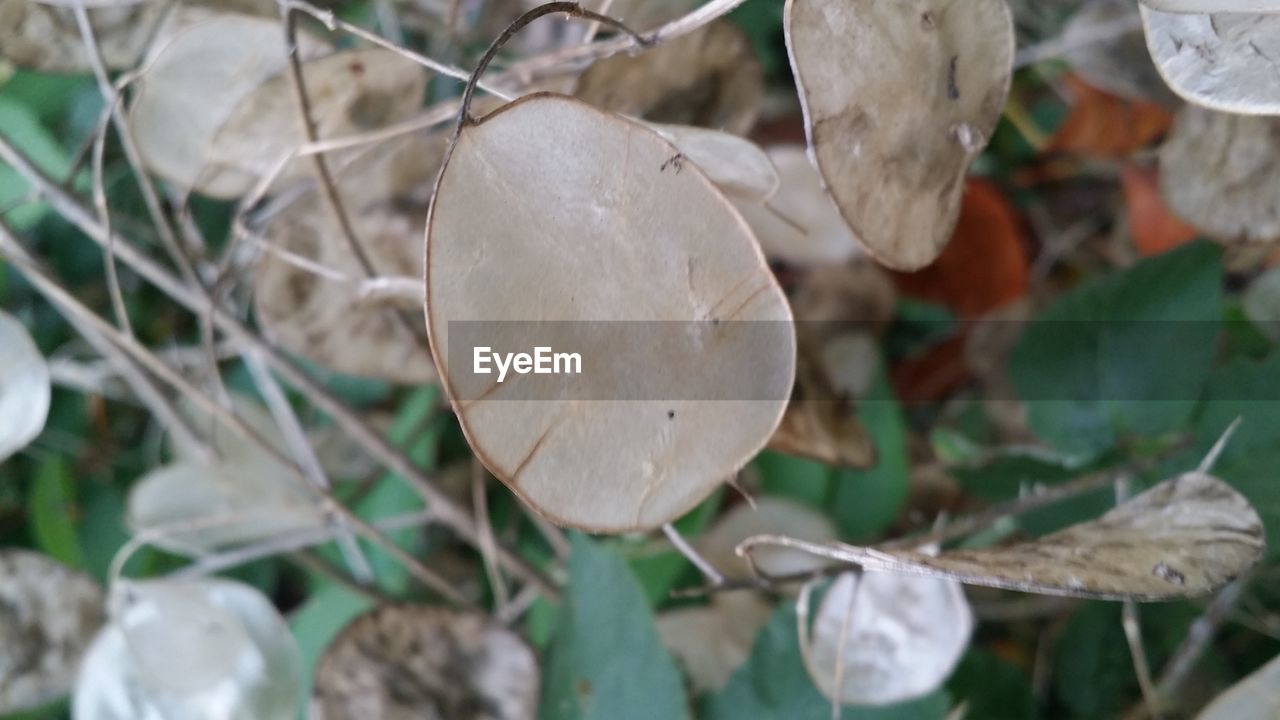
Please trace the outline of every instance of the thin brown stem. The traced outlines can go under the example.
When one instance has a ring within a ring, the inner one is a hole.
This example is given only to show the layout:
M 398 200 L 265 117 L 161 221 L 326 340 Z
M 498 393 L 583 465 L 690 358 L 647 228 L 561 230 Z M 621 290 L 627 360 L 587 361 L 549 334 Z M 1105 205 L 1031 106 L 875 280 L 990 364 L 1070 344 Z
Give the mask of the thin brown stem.
M 579 3 L 557 1 L 540 5 L 526 12 L 516 19 L 494 40 L 481 58 L 466 85 L 459 110 L 455 135 L 462 130 L 463 125 L 475 123 L 469 112 L 474 93 L 481 77 L 500 49 L 513 37 L 525 27 L 537 19 L 548 15 L 562 13 L 571 18 L 586 19 L 604 24 L 626 33 L 637 46 L 646 47 L 653 43 L 634 31 L 620 21 L 598 13 L 582 8 Z
M 307 397 L 311 404 L 334 420 L 374 458 L 406 481 L 426 500 L 442 524 L 450 528 L 464 541 L 474 546 L 478 541 L 477 530 L 468 512 L 435 486 L 430 477 L 354 411 L 279 350 L 252 331 L 234 315 L 210 300 L 207 295 L 182 282 L 166 269 L 132 245 L 117 238 L 112 247 L 115 255 L 135 272 L 193 313 L 210 312 L 212 322 L 233 341 L 261 351 L 265 360 L 282 379 Z M 11 166 L 38 190 L 51 207 L 102 247 L 107 247 L 107 234 L 83 205 L 40 171 L 0 133 L 0 160 Z M 510 549 L 500 545 L 497 556 L 508 570 L 527 582 L 535 584 L 550 598 L 558 597 L 558 589 L 544 574 Z

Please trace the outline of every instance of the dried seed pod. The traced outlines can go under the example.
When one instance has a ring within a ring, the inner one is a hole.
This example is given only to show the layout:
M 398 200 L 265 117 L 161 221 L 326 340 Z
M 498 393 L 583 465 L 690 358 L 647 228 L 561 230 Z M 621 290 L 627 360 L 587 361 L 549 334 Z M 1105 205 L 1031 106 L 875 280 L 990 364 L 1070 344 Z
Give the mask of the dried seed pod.
M 811 155 L 846 223 L 866 249 L 883 264 L 898 270 L 915 270 L 932 262 L 949 240 L 957 218 L 968 166 L 990 139 L 1008 94 L 1012 75 L 1014 36 L 1011 14 L 1004 0 L 974 0 L 960 4 L 945 0 L 878 1 L 788 0 L 784 16 L 787 43 L 804 113 Z
M 795 341 L 789 308 L 748 227 L 707 177 L 674 146 L 647 128 L 562 95 L 539 94 L 522 98 L 477 122 L 463 125 L 439 178 L 427 228 L 426 309 L 433 354 L 469 443 L 487 467 L 536 509 L 560 523 L 599 531 L 618 532 L 654 528 L 686 512 L 759 451 L 779 422 L 795 372 Z M 555 397 L 544 402 L 503 402 L 534 386 L 522 375 L 502 383 L 471 371 L 471 349 L 451 356 L 451 325 L 503 321 L 488 345 L 516 346 L 547 321 L 571 328 L 586 375 L 559 378 Z M 615 399 L 639 387 L 640 399 Z
M 827 697 L 846 705 L 886 705 L 917 698 L 938 689 L 947 678 L 967 648 L 974 624 L 972 612 L 960 584 L 949 580 L 869 572 L 841 574 L 824 595 L 811 628 L 800 626 L 802 654 L 810 677 Z
M 40 554 L 23 550 L 7 549 L 0 552 L 0 715 L 14 714 L 39 707 L 67 694 L 71 689 L 81 657 L 103 621 L 103 591 L 93 580 Z
M 655 122 L 702 126 L 741 135 L 749 132 L 755 123 L 763 93 L 763 71 L 745 34 L 726 21 L 716 21 L 697 31 L 681 36 L 635 56 L 618 55 L 595 62 L 580 77 L 573 94 L 584 101 L 601 108 Z
M 769 148 L 768 155 L 779 175 L 778 191 L 764 202 L 736 201 L 736 206 L 755 232 L 766 255 L 771 258 L 798 265 L 819 265 L 844 262 L 859 254 L 859 245 L 823 188 L 822 179 L 810 163 L 803 147 L 782 145 Z
M 362 300 L 359 285 L 368 276 L 340 226 L 333 222 L 320 195 L 313 190 L 294 203 L 272 221 L 264 233 L 271 244 L 260 260 L 254 277 L 255 310 L 267 336 L 287 349 L 336 371 L 406 383 L 422 383 L 436 379 L 435 369 L 420 330 L 418 314 Z M 446 145 L 446 138 L 433 135 L 390 144 L 348 166 L 338 178 L 337 185 L 361 248 L 378 276 L 417 277 L 422 273 L 422 234 L 426 213 L 425 200 Z
M 85 73 L 91 70 L 89 57 L 71 6 L 27 0 L 0 0 L 0 56 L 18 66 L 42 72 L 57 73 Z M 169 3 L 158 0 L 151 0 L 134 4 L 121 4 L 87 9 L 105 65 L 110 69 L 125 69 L 133 67 L 141 59 L 161 20 L 171 7 Z
M 146 72 L 140 75 L 128 116 L 143 162 L 149 171 L 184 189 L 197 189 L 218 197 L 231 197 L 250 188 L 257 178 L 233 167 L 210 166 L 209 151 L 220 127 L 234 112 L 238 104 L 265 81 L 286 68 L 287 60 L 281 48 L 279 21 L 233 13 L 199 14 L 194 21 L 169 25 L 147 54 Z M 303 58 L 314 57 L 325 49 L 325 43 L 300 33 L 299 52 Z
M 44 428 L 51 400 L 51 381 L 48 365 L 25 328 L 16 318 L 0 310 L 0 461 L 4 460 L 34 440 Z
M 318 138 L 334 138 L 378 129 L 407 118 L 421 107 L 428 77 L 421 66 L 388 49 L 374 48 L 339 52 L 303 63 L 302 70 Z M 194 189 L 218 197 L 234 197 L 248 193 L 259 180 L 272 172 L 285 151 L 303 141 L 299 128 L 299 117 L 290 77 L 284 71 L 266 80 L 235 105 L 229 117 L 217 130 L 208 148 L 206 162 Z M 310 175 L 310 160 L 293 160 L 275 181 L 275 189 Z M 331 164 L 339 164 L 358 150 L 328 154 Z
M 1280 57 L 1280 14 L 1244 13 L 1200 13 L 1164 12 L 1144 5 L 1141 9 L 1149 51 L 1159 71 L 1171 89 L 1189 102 L 1225 112 L 1255 115 L 1280 115 L 1280 75 L 1276 71 L 1275 58 Z
M 312 707 L 315 720 L 452 720 L 471 717 L 477 720 L 532 720 L 536 716 L 540 674 L 534 654 L 519 637 L 480 614 L 429 606 L 383 606 L 353 620 L 330 645 L 318 665 Z
M 193 720 L 293 720 L 297 715 L 301 681 L 301 655 L 286 623 L 268 599 L 249 585 L 217 578 L 186 581 L 159 580 L 123 583 L 113 589 L 111 620 L 95 638 L 80 669 L 73 701 L 74 720 L 135 720 L 139 718 L 189 718 Z
M 1192 105 L 1179 111 L 1172 131 L 1160 150 L 1160 190 L 1171 210 L 1203 232 L 1222 242 L 1269 243 L 1280 239 L 1280 140 L 1280 119 L 1244 116 L 1219 112 Z

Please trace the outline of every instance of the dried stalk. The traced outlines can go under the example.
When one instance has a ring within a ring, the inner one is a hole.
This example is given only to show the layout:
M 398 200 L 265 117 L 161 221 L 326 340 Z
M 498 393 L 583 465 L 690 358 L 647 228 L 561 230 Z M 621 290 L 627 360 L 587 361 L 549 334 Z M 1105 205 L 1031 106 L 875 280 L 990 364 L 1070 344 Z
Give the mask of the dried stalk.
M 429 476 L 416 467 L 410 459 L 376 431 L 361 417 L 280 351 L 249 329 L 234 315 L 197 290 L 185 284 L 158 263 L 117 236 L 111 244 L 113 253 L 135 272 L 193 313 L 210 312 L 213 323 L 233 341 L 263 353 L 263 358 L 282 379 L 307 397 L 311 404 L 329 416 L 363 447 L 368 454 L 411 484 L 431 507 L 442 524 L 450 528 L 464 541 L 475 546 L 478 542 L 478 533 L 471 516 L 434 485 Z M 30 183 L 53 209 L 104 248 L 108 245 L 108 235 L 83 205 L 39 170 L 0 132 L 0 159 L 12 167 Z M 498 558 L 510 572 L 527 582 L 534 583 L 550 598 L 559 595 L 555 585 L 539 571 L 511 550 L 499 545 Z

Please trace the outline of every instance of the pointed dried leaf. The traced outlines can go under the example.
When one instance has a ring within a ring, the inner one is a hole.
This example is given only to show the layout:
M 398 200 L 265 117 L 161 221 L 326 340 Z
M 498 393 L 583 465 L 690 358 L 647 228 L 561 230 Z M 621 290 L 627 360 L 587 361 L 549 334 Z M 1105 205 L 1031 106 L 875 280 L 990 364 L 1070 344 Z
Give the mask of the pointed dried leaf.
M 936 557 L 917 552 L 781 541 L 783 545 L 802 548 L 824 557 L 854 563 L 870 571 L 947 578 L 965 583 L 1041 594 L 1106 599 L 1165 600 L 1209 594 L 1241 574 L 1261 558 L 1265 543 L 1261 519 L 1246 499 L 1223 481 L 1204 474 L 1188 473 L 1164 482 L 1112 509 L 1100 518 L 1030 541 L 988 549 L 947 551 Z M 776 539 L 757 538 L 747 544 L 772 545 Z
M 267 598 L 249 585 L 217 578 L 185 581 L 124 582 L 112 595 L 111 622 L 98 634 L 85 657 L 76 685 L 73 706 L 74 720 L 135 720 L 139 718 L 234 718 L 238 720 L 294 720 L 302 682 L 300 653 L 285 621 Z
M 561 95 L 529 95 L 463 129 L 438 181 L 427 232 L 426 309 L 433 353 L 468 441 L 486 466 L 535 508 L 558 522 L 603 532 L 654 528 L 688 511 L 760 450 L 779 422 L 794 375 L 795 347 L 789 308 L 750 231 L 725 198 L 694 165 L 681 163 L 678 149 L 647 128 Z M 498 384 L 450 364 L 449 324 L 462 321 L 594 321 L 686 322 L 691 332 L 660 346 L 661 358 L 632 353 L 609 332 L 578 332 L 583 366 L 620 371 L 637 384 L 673 378 L 696 383 L 699 391 L 730 397 L 748 387 L 757 399 L 720 402 L 681 399 L 622 401 L 608 399 L 616 386 L 596 388 L 591 403 L 575 399 L 525 403 L 501 401 L 523 386 L 523 375 Z M 764 327 L 769 343 L 748 339 L 745 326 Z
M 845 262 L 859 253 L 859 246 L 830 198 L 823 189 L 821 178 L 808 159 L 802 146 L 774 146 L 768 150 L 768 155 L 779 175 L 779 188 L 765 203 L 739 201 L 734 203 L 759 239 L 762 248 L 768 257 L 799 265 L 814 265 Z
M 27 445 L 40 434 L 47 418 L 51 397 L 51 383 L 48 365 L 23 325 L 13 316 L 0 310 L 0 462 Z
M 435 378 L 435 366 L 416 331 L 422 321 L 416 312 L 400 313 L 394 308 L 361 300 L 358 283 L 368 277 L 340 227 L 333 222 L 322 198 L 313 190 L 275 218 L 265 232 L 274 249 L 264 252 L 254 276 L 255 310 L 267 336 L 283 347 L 336 371 L 406 383 L 429 382 Z M 436 135 L 392 143 L 346 168 L 338 178 L 338 188 L 358 241 L 378 275 L 418 278 L 422 272 L 422 237 L 426 212 L 424 203 L 448 140 Z M 295 258 L 321 266 L 325 275 L 300 264 Z
M 1013 19 L 1004 0 L 911 0 L 906 2 L 807 0 L 788 0 L 784 17 L 788 49 L 804 112 L 811 155 L 844 219 L 863 246 L 882 263 L 899 270 L 914 270 L 933 262 L 949 239 L 956 220 L 968 166 L 990 139 L 1010 89 L 1014 49 Z
M 421 105 L 428 77 L 420 65 L 382 47 L 340 52 L 303 63 L 302 71 L 311 105 L 311 113 L 319 138 L 333 138 L 381 128 L 411 116 Z M 260 178 L 272 172 L 284 153 L 304 140 L 290 78 L 285 71 L 265 81 L 240 101 L 212 139 L 206 166 L 195 189 L 213 196 L 233 197 L 247 193 Z M 310 172 L 310 161 L 294 161 L 276 181 L 277 188 Z M 329 154 L 331 164 L 341 162 L 343 153 Z M 241 177 L 247 182 L 237 184 L 232 178 Z
M 145 70 L 139 78 L 128 118 L 143 161 L 149 171 L 183 188 L 196 188 L 215 196 L 230 197 L 251 186 L 257 177 L 230 167 L 209 166 L 209 152 L 219 128 L 232 114 L 239 103 L 270 77 L 282 71 L 287 65 L 278 21 L 226 12 L 185 24 L 159 38 L 148 53 Z M 304 59 L 317 55 L 324 47 L 322 42 L 300 33 L 299 51 Z
M 452 611 L 437 607 L 405 606 L 383 606 L 353 620 L 330 645 L 319 663 L 312 706 L 316 720 L 451 720 L 455 718 L 482 717 L 492 720 L 534 720 L 538 702 L 540 672 L 532 650 L 515 634 L 478 613 Z
M 42 555 L 24 550 L 7 549 L 0 552 L 0 716 L 37 708 L 65 695 L 71 690 L 80 658 L 103 620 L 103 592 L 93 580 Z
M 755 123 L 763 93 L 763 72 L 747 37 L 728 21 L 716 21 L 699 30 L 677 38 L 634 56 L 618 55 L 593 63 L 579 78 L 573 95 L 602 109 L 639 117 L 652 122 L 702 126 L 740 135 L 749 132 Z
M 1149 51 L 1162 76 L 1173 91 L 1191 103 L 1218 110 L 1240 114 L 1267 115 L 1280 114 L 1280 73 L 1276 70 L 1280 57 L 1280 14 L 1233 13 L 1195 14 L 1163 12 L 1143 5 L 1141 9 Z
M 1219 112 L 1188 105 L 1178 113 L 1172 132 L 1160 150 L 1160 188 L 1169 208 L 1178 216 L 1220 241 L 1269 243 L 1280 237 L 1280 119 L 1244 116 Z
M 1197 720 L 1268 720 L 1280 716 L 1280 694 L 1277 690 L 1280 686 L 1280 657 L 1277 657 L 1246 677 L 1219 696 L 1197 715 Z
M 825 696 L 849 705 L 887 705 L 921 697 L 941 687 L 967 648 L 974 620 L 960 583 L 944 579 L 911 577 L 874 572 L 841 574 L 824 595 L 811 628 L 801 627 L 803 659 L 811 678 Z

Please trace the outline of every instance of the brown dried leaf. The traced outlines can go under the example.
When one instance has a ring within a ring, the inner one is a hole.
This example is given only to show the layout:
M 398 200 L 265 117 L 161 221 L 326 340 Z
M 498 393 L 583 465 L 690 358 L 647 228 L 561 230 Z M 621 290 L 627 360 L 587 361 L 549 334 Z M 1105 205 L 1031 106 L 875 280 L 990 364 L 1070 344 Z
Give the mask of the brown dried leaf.
M 824 594 L 810 631 L 801 615 L 802 654 L 808 673 L 823 694 L 846 705 L 886 705 L 914 699 L 936 690 L 949 676 L 966 649 L 974 625 L 972 612 L 960 584 L 947 579 L 911 577 L 874 572 L 841 574 Z
M 534 720 L 538 703 L 539 671 L 534 654 L 518 636 L 477 613 L 422 606 L 383 606 L 357 618 L 341 632 L 326 651 L 317 668 L 312 707 L 316 720 L 453 720 L 463 718 L 484 718 L 488 720 Z
M 749 41 L 743 33 L 727 21 L 716 21 L 699 30 L 669 41 L 636 56 L 618 55 L 595 62 L 580 77 L 573 94 L 584 101 L 605 109 L 655 122 L 707 127 L 741 135 L 750 131 L 756 121 L 763 92 L 763 72 Z
M 1254 115 L 1280 115 L 1280 73 L 1276 70 L 1280 57 L 1280 14 L 1234 13 L 1195 14 L 1163 12 L 1144 5 L 1141 9 L 1149 51 L 1162 76 L 1173 91 L 1190 102 L 1221 111 Z
M 1172 132 L 1160 150 L 1160 189 L 1170 209 L 1183 219 L 1220 241 L 1265 243 L 1280 239 L 1280 150 L 1280 120 L 1223 113 L 1188 105 L 1178 113 Z
M 914 270 L 933 262 L 949 239 L 957 218 L 968 166 L 990 139 L 1008 94 L 1012 74 L 1014 35 L 1011 15 L 1004 0 L 910 0 L 905 2 L 808 0 L 788 0 L 784 16 L 788 49 L 805 116 L 811 155 L 844 219 L 863 246 L 881 262 L 897 270 Z
M 534 508 L 560 523 L 602 532 L 655 528 L 690 509 L 758 452 L 778 425 L 794 375 L 795 348 L 789 308 L 751 233 L 729 203 L 696 166 L 682 163 L 680 150 L 645 127 L 564 96 L 543 94 L 524 97 L 463 130 L 439 178 L 427 233 L 426 307 L 433 354 L 471 447 L 488 468 Z M 465 368 L 450 368 L 449 323 L 464 321 L 513 321 L 492 344 L 523 342 L 517 328 L 548 320 L 581 329 L 583 320 L 656 324 L 684 323 L 691 331 L 672 334 L 656 345 L 633 335 L 630 349 L 611 332 L 577 332 L 584 374 L 559 386 L 569 399 L 526 403 L 501 401 L 526 386 L 524 375 L 498 384 Z M 594 385 L 592 379 L 622 375 L 631 387 L 674 382 L 680 390 L 728 398 L 750 391 L 755 399 L 725 402 L 686 399 L 617 401 L 617 384 Z
M 829 465 L 863 468 L 875 463 L 876 450 L 871 437 L 856 415 L 856 402 L 867 392 L 881 358 L 874 339 L 893 316 L 897 293 L 887 273 L 875 264 L 866 260 L 838 265 L 824 265 L 808 273 L 791 301 L 796 318 L 799 350 L 796 385 L 785 417 L 770 443 L 771 449 L 816 459 Z
M 434 380 L 436 369 L 420 338 L 416 337 L 392 308 L 361 301 L 358 283 L 367 277 L 340 227 L 335 224 L 322 198 L 313 190 L 276 217 L 265 231 L 273 248 L 263 253 L 254 278 L 256 312 L 266 334 L 279 345 L 336 371 L 412 384 Z M 422 233 L 425 225 L 427 193 L 446 146 L 447 138 L 434 135 L 389 144 L 347 167 L 338 178 L 338 188 L 356 235 L 378 275 L 418 277 L 422 271 Z M 324 276 L 299 265 L 290 256 L 316 263 L 345 279 Z M 422 321 L 416 312 L 404 314 L 414 326 Z
M 40 554 L 23 550 L 7 549 L 0 552 L 0 714 L 8 715 L 36 708 L 67 694 L 72 687 L 81 656 L 104 619 L 102 590 L 93 580 Z
M 747 591 L 715 594 L 708 606 L 680 608 L 660 613 L 656 619 L 656 626 L 662 642 L 685 671 L 696 693 L 717 692 L 723 688 L 731 676 L 748 658 L 757 634 L 770 618 L 772 607 L 758 594 Z
M 770 449 L 814 459 L 832 466 L 860 468 L 870 467 L 875 463 L 876 449 L 872 437 L 857 416 L 855 402 L 867 389 L 880 359 L 874 340 L 867 333 L 841 333 L 818 342 L 800 344 L 795 388 L 782 422 L 769 443 Z
M 318 137 L 333 138 L 381 128 L 409 117 L 421 106 L 428 78 L 422 67 L 398 54 L 381 48 L 340 52 L 304 63 L 302 69 Z M 248 193 L 259 179 L 269 174 L 284 154 L 304 141 L 290 79 L 286 71 L 267 80 L 237 104 L 227 121 L 218 129 L 208 150 L 207 163 L 196 186 L 197 191 L 220 197 L 233 197 Z M 310 161 L 294 161 L 276 181 L 277 187 L 310 174 Z M 330 154 L 332 164 L 358 151 Z
M 768 150 L 768 155 L 779 175 L 779 188 L 765 203 L 740 201 L 734 204 L 754 230 L 767 257 L 799 265 L 818 265 L 845 262 L 859 253 L 859 246 L 830 198 L 823 189 L 821 178 L 810 163 L 802 146 L 774 146 Z
M 81 73 L 90 71 L 88 56 L 70 5 L 62 6 L 29 0 L 0 0 L 0 55 L 18 66 L 42 72 L 59 73 Z M 110 69 L 125 69 L 133 67 L 140 60 L 160 21 L 171 6 L 168 2 L 153 1 L 89 9 L 88 13 L 106 66 Z
M 936 557 L 919 552 L 794 542 L 780 537 L 756 537 L 743 546 L 778 544 L 806 550 L 827 558 L 856 564 L 867 570 L 953 579 L 963 583 L 1041 594 L 1103 599 L 1165 600 L 1206 595 L 1229 582 L 1260 560 L 1265 544 L 1260 517 L 1246 499 L 1223 481 L 1208 475 L 1191 472 L 1166 481 L 1130 499 L 1095 520 L 1079 524 L 1040 538 L 1003 547 L 947 551 Z
M 209 166 L 209 152 L 219 128 L 234 112 L 238 104 L 264 82 L 287 67 L 278 20 L 231 13 L 200 15 L 198 21 L 178 23 L 156 40 L 148 52 L 145 70 L 137 80 L 128 118 L 143 161 L 149 171 L 185 189 L 197 188 L 218 197 L 230 197 L 251 187 L 256 178 L 230 167 Z M 299 51 L 304 59 L 316 56 L 326 47 L 323 42 L 300 33 Z

